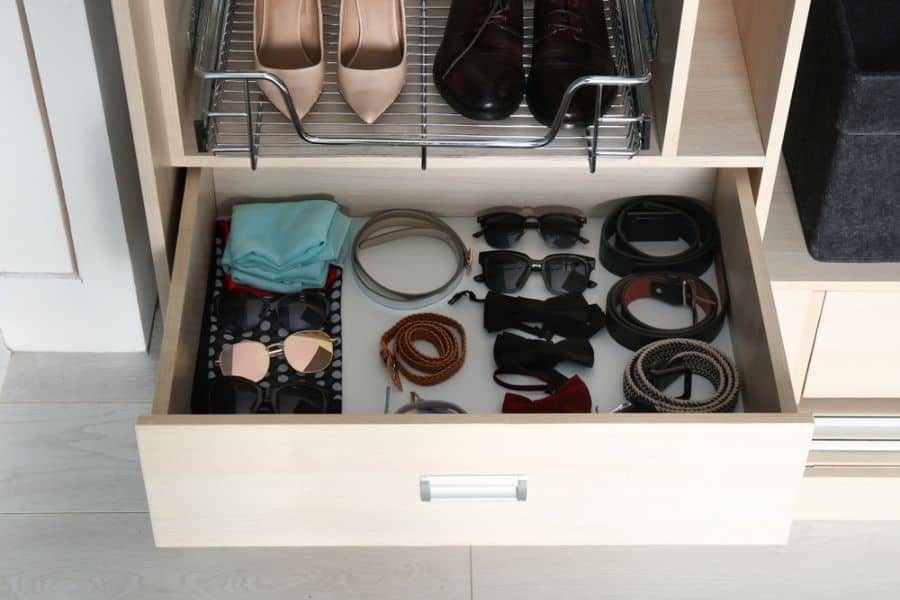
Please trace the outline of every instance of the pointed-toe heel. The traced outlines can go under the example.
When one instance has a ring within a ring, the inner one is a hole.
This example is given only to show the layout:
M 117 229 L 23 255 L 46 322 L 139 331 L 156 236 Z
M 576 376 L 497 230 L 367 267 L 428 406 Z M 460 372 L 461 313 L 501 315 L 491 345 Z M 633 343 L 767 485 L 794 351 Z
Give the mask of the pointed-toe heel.
M 288 88 L 298 117 L 303 118 L 312 108 L 322 92 L 325 70 L 321 0 L 254 0 L 254 63 L 256 69 L 270 73 L 280 78 Z M 281 113 L 290 118 L 288 106 L 280 90 L 272 83 L 260 81 L 258 86 L 270 101 Z
M 404 86 L 407 67 L 406 20 L 403 0 L 342 0 L 341 5 L 339 43 L 339 56 L 337 72 L 339 88 L 346 102 L 366 123 L 374 123 L 394 102 Z

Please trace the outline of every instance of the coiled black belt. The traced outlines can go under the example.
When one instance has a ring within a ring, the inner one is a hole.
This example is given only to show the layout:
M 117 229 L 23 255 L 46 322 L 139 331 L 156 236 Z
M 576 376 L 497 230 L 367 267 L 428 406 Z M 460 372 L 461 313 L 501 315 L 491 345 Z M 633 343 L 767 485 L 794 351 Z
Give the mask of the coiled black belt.
M 633 409 L 666 413 L 725 412 L 732 411 L 736 405 L 740 388 L 740 376 L 735 366 L 724 354 L 714 347 L 703 342 L 682 338 L 674 338 L 655 342 L 644 347 L 633 356 L 627 365 L 624 377 L 624 392 L 626 400 Z M 698 399 L 691 398 L 691 375 L 698 375 L 707 379 L 713 384 L 715 391 L 711 397 Z M 680 376 L 685 376 L 684 393 L 679 397 L 668 396 L 663 391 Z
M 611 336 L 620 344 L 634 351 L 654 341 L 670 338 L 688 338 L 711 342 L 717 337 L 725 321 L 727 306 L 727 290 L 721 268 L 717 268 L 720 290 L 724 290 L 722 302 L 709 285 L 694 275 L 687 273 L 651 273 L 630 275 L 618 281 L 608 292 L 606 307 L 606 326 Z M 643 298 L 653 298 L 675 306 L 689 306 L 692 312 L 692 326 L 674 329 L 664 329 L 650 325 L 642 321 L 631 312 L 629 305 L 635 301 Z
M 700 275 L 710 266 L 719 246 L 719 231 L 711 214 L 697 201 L 687 197 L 659 195 L 655 196 L 640 196 L 629 199 L 605 220 L 602 230 L 599 259 L 606 269 L 620 276 L 637 272 L 660 271 L 676 271 Z M 637 249 L 632 242 L 673 241 L 681 239 L 689 246 L 679 254 L 664 256 L 648 254 Z

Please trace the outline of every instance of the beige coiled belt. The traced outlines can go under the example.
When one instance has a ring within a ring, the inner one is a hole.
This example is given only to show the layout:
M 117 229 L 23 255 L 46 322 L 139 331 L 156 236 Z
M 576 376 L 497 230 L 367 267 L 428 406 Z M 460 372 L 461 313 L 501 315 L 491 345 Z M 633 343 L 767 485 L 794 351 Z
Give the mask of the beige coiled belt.
M 685 338 L 674 338 L 655 342 L 643 347 L 631 359 L 626 368 L 624 379 L 625 400 L 637 409 L 671 413 L 698 413 L 726 412 L 734 410 L 740 389 L 741 378 L 734 364 L 719 350 L 707 343 Z M 716 387 L 711 397 L 695 399 L 690 397 L 690 377 L 695 374 L 704 377 Z M 662 392 L 674 379 L 681 375 L 685 377 L 685 397 L 674 398 Z
M 457 233 L 442 220 L 426 212 L 412 209 L 395 209 L 381 212 L 372 217 L 360 228 L 353 242 L 351 261 L 354 275 L 362 290 L 372 299 L 380 304 L 393 308 L 404 310 L 414 310 L 434 303 L 448 296 L 457 287 L 465 272 L 471 269 L 471 254 Z M 416 236 L 421 237 L 429 237 L 441 240 L 452 250 L 457 263 L 454 274 L 446 283 L 434 289 L 423 292 L 408 293 L 391 289 L 374 279 L 362 265 L 360 259 L 360 251 L 378 245 L 399 239 Z

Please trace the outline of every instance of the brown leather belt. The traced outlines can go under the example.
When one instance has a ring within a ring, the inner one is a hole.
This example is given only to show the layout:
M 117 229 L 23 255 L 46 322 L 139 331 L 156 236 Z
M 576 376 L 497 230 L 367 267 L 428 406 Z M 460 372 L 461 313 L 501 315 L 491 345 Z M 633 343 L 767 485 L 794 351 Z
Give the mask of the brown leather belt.
M 727 293 L 723 293 L 723 301 L 719 300 L 714 290 L 706 283 L 690 273 L 672 273 L 661 272 L 633 274 L 622 279 L 609 290 L 606 307 L 606 326 L 611 336 L 620 344 L 632 350 L 636 350 L 657 340 L 671 338 L 688 338 L 711 342 L 717 337 L 724 323 L 727 309 Z M 690 307 L 692 314 L 692 324 L 688 327 L 673 329 L 659 328 L 643 322 L 630 311 L 629 305 L 638 299 L 652 298 L 673 305 Z M 718 269 L 720 290 L 727 290 L 722 271 Z
M 466 337 L 464 327 L 455 320 L 437 313 L 422 313 L 404 317 L 382 335 L 380 343 L 380 351 L 393 383 L 398 389 L 402 390 L 401 374 L 410 381 L 420 386 L 430 386 L 438 384 L 452 377 L 463 365 L 466 352 Z M 436 355 L 423 354 L 414 345 L 414 341 L 426 341 L 438 351 Z

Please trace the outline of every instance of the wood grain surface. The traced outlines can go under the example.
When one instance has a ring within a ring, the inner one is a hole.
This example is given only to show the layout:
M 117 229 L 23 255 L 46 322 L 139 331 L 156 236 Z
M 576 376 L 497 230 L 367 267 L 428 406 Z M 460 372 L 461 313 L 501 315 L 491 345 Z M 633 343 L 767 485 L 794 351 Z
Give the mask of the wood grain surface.
M 180 551 L 156 549 L 151 542 L 149 518 L 144 514 L 102 514 L 94 515 L 40 515 L 0 516 L 0 599 L 9 600 L 345 600 L 461 600 L 470 598 L 469 548 L 393 548 L 237 549 Z
M 733 548 L 680 547 L 676 548 L 473 548 L 473 597 L 479 600 L 595 600 L 603 598 L 637 600 L 780 600 L 786 598 L 801 600 L 843 600 L 849 598 L 879 598 L 897 589 L 900 579 L 896 564 L 900 551 L 900 523 L 863 523 L 847 524 L 810 522 L 795 524 L 790 545 L 785 547 Z
M 146 502 L 137 456 L 133 424 L 137 416 L 148 412 L 150 403 L 0 403 L 0 513 L 138 511 L 146 511 Z
M 702 0 L 700 4 L 686 92 L 678 150 L 679 156 L 708 155 L 763 157 L 765 153 L 760 135 L 747 68 L 731 0 Z

